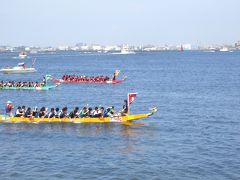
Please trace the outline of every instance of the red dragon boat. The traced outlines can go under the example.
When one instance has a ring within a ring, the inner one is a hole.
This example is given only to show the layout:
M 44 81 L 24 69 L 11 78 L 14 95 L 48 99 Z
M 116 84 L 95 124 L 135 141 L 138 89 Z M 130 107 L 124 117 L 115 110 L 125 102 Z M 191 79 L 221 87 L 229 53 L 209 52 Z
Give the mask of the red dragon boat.
M 56 83 L 86 83 L 103 84 L 115 84 L 122 83 L 127 77 L 125 76 L 122 80 L 118 80 L 115 78 L 119 75 L 120 71 L 118 70 L 117 69 L 111 78 L 107 76 L 83 76 L 69 75 L 65 75 L 61 78 L 63 79 L 54 79 L 52 80 Z

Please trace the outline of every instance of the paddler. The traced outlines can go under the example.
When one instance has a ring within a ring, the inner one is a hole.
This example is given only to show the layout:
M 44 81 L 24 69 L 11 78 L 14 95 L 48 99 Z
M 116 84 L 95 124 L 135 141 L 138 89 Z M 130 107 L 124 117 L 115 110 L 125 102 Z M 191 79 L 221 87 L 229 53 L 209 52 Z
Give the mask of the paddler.
M 116 80 L 116 77 L 119 75 L 120 71 L 119 70 L 115 70 L 115 72 L 114 72 L 112 80 Z
M 59 118 L 60 117 L 60 113 L 61 113 L 59 108 L 57 107 L 55 111 L 55 118 Z
M 51 108 L 49 114 L 48 113 L 48 118 L 52 118 L 55 117 L 55 109 L 53 108 Z
M 121 112 L 122 115 L 127 115 L 128 113 L 128 105 L 127 100 L 124 100 L 123 108 Z
M 31 109 L 32 108 L 28 107 L 24 115 L 24 117 L 28 118 L 32 118 L 33 114 Z
M 101 114 L 100 107 L 95 107 L 94 111 L 93 112 L 93 117 L 101 117 Z
M 15 117 L 19 117 L 23 116 L 23 114 L 21 110 L 21 107 L 19 106 L 16 111 L 15 116 Z
M 113 117 L 114 113 L 115 113 L 114 106 L 110 106 L 112 107 L 108 107 L 105 112 L 104 115 L 104 117 Z
M 104 107 L 100 107 L 99 113 L 102 114 L 99 116 L 104 117 Z
M 39 116 L 39 111 L 37 107 L 34 107 L 33 110 L 33 115 L 32 113 L 33 117 L 38 118 Z
M 6 114 L 10 116 L 13 116 L 12 111 L 14 108 L 14 106 L 12 102 L 11 101 L 7 101 L 5 109 L 6 110 Z
M 44 118 L 47 114 L 47 108 L 43 107 L 42 107 L 39 112 L 39 118 Z
M 63 107 L 65 108 L 62 108 L 62 111 L 60 115 L 60 118 L 64 118 L 68 117 L 68 113 L 67 112 L 68 108 L 67 107 Z
M 116 80 L 116 72 L 114 72 L 112 80 Z
M 79 107 L 75 107 L 75 108 L 69 115 L 70 118 L 78 118 L 79 116 Z
M 44 75 L 43 80 L 43 86 L 46 86 L 46 79 Z
M 87 107 L 83 107 L 83 108 L 80 112 L 80 117 L 82 118 L 87 116 L 88 112 L 88 108 Z
M 88 114 L 87 112 L 86 117 L 93 117 L 92 112 L 92 108 L 90 106 L 88 109 Z

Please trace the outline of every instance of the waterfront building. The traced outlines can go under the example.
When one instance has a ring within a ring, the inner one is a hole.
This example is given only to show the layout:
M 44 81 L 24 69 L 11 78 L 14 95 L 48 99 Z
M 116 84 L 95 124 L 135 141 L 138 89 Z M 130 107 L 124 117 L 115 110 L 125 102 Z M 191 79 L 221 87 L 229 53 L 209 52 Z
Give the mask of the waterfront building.
M 91 45 L 90 48 L 91 50 L 96 51 L 102 51 L 103 49 L 104 48 L 100 45 Z

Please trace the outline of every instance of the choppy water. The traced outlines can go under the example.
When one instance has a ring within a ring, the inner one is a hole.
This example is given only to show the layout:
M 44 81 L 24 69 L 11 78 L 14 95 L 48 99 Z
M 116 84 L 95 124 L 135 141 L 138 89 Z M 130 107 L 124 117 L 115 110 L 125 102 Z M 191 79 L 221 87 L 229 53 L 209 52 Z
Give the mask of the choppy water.
M 119 110 L 128 92 L 138 92 L 138 96 L 131 108 L 133 113 L 148 112 L 149 107 L 156 105 L 159 110 L 153 117 L 139 122 L 134 126 L 127 126 L 119 124 L 6 124 L 0 124 L 0 179 L 141 179 L 240 179 L 240 173 L 240 53 L 169 52 L 129 55 L 109 55 L 72 53 L 38 54 L 33 55 L 37 58 L 36 67 L 39 73 L 26 75 L 0 75 L 0 80 L 32 80 L 41 79 L 46 72 L 60 78 L 64 73 L 96 75 L 101 74 L 112 74 L 115 69 L 121 69 L 123 74 L 128 75 L 126 83 L 115 85 L 80 85 L 75 84 L 63 85 L 55 90 L 45 92 L 23 91 L 0 91 L 0 102 L 2 111 L 7 100 L 13 101 L 15 105 L 61 107 L 66 105 L 70 107 L 88 105 L 93 106 L 100 104 L 104 106 L 113 105 Z M 15 58 L 16 54 L 0 54 L 0 67 L 9 66 L 14 66 L 19 60 Z M 27 58 L 29 65 L 31 60 Z

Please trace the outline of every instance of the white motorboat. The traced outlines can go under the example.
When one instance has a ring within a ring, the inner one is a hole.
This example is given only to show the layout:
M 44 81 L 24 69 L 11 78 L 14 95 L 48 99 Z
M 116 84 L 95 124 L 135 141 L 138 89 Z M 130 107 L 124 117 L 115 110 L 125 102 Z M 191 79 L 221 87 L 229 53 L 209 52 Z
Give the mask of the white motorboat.
M 23 73 L 31 73 L 36 72 L 36 70 L 33 66 L 29 68 L 27 68 L 25 63 L 18 63 L 18 66 L 12 67 L 7 67 L 0 69 L 0 72 L 7 74 Z
M 113 54 L 123 54 L 121 55 L 130 54 L 135 54 L 137 53 L 129 49 L 128 45 L 123 45 L 120 52 L 112 53 Z
M 137 54 L 133 51 L 131 51 L 127 49 L 122 49 L 120 53 L 121 54 Z
M 20 52 L 19 55 L 20 60 L 21 59 L 25 59 L 27 57 L 27 53 L 25 52 Z
M 229 52 L 229 49 L 226 47 L 221 48 L 219 51 L 222 52 Z

